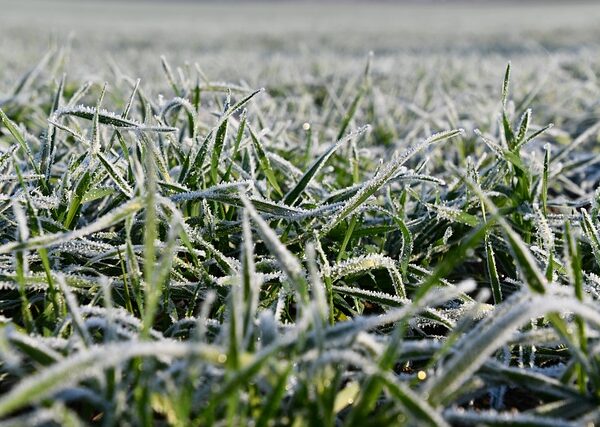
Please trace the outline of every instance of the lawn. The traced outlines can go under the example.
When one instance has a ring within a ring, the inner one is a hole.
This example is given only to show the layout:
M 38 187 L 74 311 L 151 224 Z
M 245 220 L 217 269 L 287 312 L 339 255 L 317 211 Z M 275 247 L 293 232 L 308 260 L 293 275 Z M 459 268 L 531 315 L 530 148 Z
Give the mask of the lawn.
M 591 426 L 600 423 L 600 139 L 600 6 L 593 3 L 416 2 L 161 2 L 134 0 L 128 2 L 0 0 L 0 425 L 326 426 L 453 425 Z

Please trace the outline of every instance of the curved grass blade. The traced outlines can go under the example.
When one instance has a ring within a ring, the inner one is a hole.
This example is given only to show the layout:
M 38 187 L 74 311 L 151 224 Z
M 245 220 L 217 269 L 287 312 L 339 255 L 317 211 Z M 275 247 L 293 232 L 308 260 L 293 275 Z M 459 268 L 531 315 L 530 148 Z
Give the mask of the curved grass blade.
M 357 208 L 361 205 L 371 196 L 385 185 L 398 171 L 401 166 L 420 151 L 431 145 L 454 137 L 462 134 L 464 130 L 460 129 L 437 133 L 429 138 L 419 143 L 402 154 L 394 158 L 372 178 L 364 184 L 358 192 L 345 203 L 333 220 L 326 224 L 320 232 L 321 235 L 326 235 Z
M 275 233 L 259 215 L 251 203 L 246 197 L 242 195 L 241 199 L 250 217 L 256 223 L 258 232 L 261 237 L 268 248 L 278 261 L 280 265 L 298 294 L 300 300 L 304 305 L 308 304 L 308 286 L 305 272 L 297 258 L 283 245 Z
M 160 357 L 179 358 L 192 355 L 200 360 L 213 364 L 220 364 L 224 363 L 221 351 L 217 347 L 207 344 L 201 346 L 168 341 L 158 344 L 154 342 L 129 342 L 114 344 L 107 344 L 101 347 L 93 347 L 66 358 L 53 365 L 27 377 L 0 398 L 0 419 L 24 407 L 38 402 L 50 396 L 54 393 L 82 380 L 98 374 L 104 369 L 118 365 L 134 357 Z
M 338 148 L 354 138 L 359 136 L 366 132 L 369 128 L 369 126 L 365 126 L 349 134 L 345 138 L 340 139 L 321 155 L 309 168 L 300 179 L 296 185 L 287 193 L 284 199 L 284 203 L 293 206 L 302 193 L 310 183 L 315 176 L 331 156 L 336 152 Z
M 47 234 L 29 239 L 23 242 L 11 242 L 0 245 L 0 254 L 3 254 L 18 250 L 30 250 L 53 246 L 95 233 L 121 221 L 127 217 L 135 213 L 143 208 L 143 203 L 141 198 L 134 198 L 126 204 L 114 209 L 110 212 L 88 225 L 79 229 L 68 232 L 62 233 Z

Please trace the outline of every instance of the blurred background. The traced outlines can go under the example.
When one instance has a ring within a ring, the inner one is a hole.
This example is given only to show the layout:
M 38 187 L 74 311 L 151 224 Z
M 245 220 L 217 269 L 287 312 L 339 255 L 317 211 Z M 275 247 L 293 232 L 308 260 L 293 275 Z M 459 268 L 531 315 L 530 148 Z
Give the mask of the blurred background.
M 388 58 L 438 54 L 499 56 L 516 60 L 525 55 L 549 56 L 595 47 L 600 35 L 600 2 L 564 1 L 314 1 L 160 1 L 139 0 L 117 1 L 71 0 L 0 0 L 0 57 L 4 70 L 24 67 L 54 44 L 70 44 L 73 57 L 85 73 L 102 70 L 107 61 L 113 61 L 134 74 L 147 74 L 147 54 L 156 59 L 161 53 L 174 61 L 200 61 L 206 72 L 219 73 L 223 78 L 250 79 L 257 77 L 248 74 L 249 69 L 276 67 L 282 60 L 296 62 L 302 67 L 310 66 L 310 59 L 335 52 L 337 60 L 332 66 L 340 72 L 348 59 L 374 51 L 378 58 Z

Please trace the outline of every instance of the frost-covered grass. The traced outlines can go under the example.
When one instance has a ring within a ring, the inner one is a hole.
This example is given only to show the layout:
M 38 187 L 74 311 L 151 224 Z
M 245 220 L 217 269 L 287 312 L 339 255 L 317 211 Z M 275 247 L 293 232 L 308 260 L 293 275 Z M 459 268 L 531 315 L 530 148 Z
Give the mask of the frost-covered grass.
M 513 79 L 503 55 L 409 53 L 360 56 L 325 51 L 314 60 L 295 57 L 296 68 L 283 57 L 247 70 L 250 77 L 231 82 L 205 73 L 200 66 L 152 57 L 140 64 L 153 78 L 131 76 L 112 63 L 107 79 L 71 77 L 66 49 L 54 48 L 27 74 L 4 70 L 0 111 L 0 425 L 283 425 L 304 426 L 425 425 L 591 425 L 600 422 L 600 205 L 598 151 L 600 99 L 598 50 L 590 45 L 585 50 L 517 55 Z

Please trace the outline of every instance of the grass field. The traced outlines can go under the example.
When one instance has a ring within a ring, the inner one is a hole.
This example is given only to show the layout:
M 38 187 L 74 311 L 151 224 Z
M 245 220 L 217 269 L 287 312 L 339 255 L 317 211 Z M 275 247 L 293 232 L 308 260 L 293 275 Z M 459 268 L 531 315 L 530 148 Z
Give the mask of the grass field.
M 0 425 L 326 426 L 449 425 L 592 426 L 600 423 L 600 44 L 600 6 L 591 3 L 445 3 L 441 4 L 342 2 L 230 3 L 25 1 L 0 0 Z

